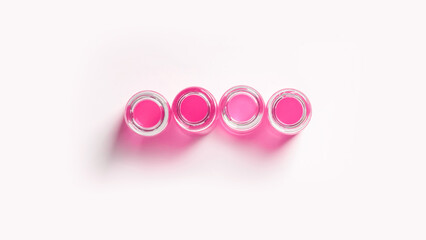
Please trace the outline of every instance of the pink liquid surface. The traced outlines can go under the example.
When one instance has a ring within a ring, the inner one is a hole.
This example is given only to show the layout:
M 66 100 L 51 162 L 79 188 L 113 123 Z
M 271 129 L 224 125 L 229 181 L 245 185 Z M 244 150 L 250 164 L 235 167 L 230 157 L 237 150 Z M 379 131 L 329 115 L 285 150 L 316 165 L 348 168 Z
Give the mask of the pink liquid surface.
M 190 95 L 183 99 L 180 106 L 180 110 L 183 117 L 188 121 L 193 123 L 197 123 L 201 121 L 207 116 L 208 112 L 208 105 L 204 98 L 201 97 L 197 95 Z
M 249 120 L 255 116 L 258 111 L 258 107 L 256 101 L 250 96 L 246 94 L 238 94 L 230 99 L 227 104 L 227 110 L 229 114 L 231 119 L 238 122 L 245 122 Z
M 163 116 L 163 112 L 161 107 L 155 102 L 151 100 L 143 100 L 139 102 L 138 102 L 134 108 L 133 111 L 133 117 L 136 123 L 140 126 L 144 128 L 151 128 L 157 125 L 161 120 Z
M 295 124 L 302 118 L 303 112 L 303 107 L 301 103 L 297 99 L 290 97 L 285 97 L 278 102 L 275 109 L 275 113 L 278 120 L 283 123 L 289 125 Z

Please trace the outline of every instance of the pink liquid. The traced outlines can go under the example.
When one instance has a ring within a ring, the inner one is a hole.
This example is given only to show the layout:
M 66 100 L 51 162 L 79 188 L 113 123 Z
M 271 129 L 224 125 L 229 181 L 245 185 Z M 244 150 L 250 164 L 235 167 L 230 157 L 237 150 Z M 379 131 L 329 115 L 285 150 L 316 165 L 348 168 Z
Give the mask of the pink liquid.
M 155 102 L 151 100 L 143 100 L 139 102 L 138 102 L 134 108 L 133 111 L 133 117 L 136 123 L 140 126 L 144 128 L 151 128 L 157 125 L 161 120 L 163 116 L 163 112 L 161 107 Z
M 188 121 L 192 123 L 197 123 L 201 121 L 207 116 L 208 112 L 208 105 L 204 98 L 201 97 L 197 95 L 189 95 L 181 102 L 180 109 L 182 116 Z
M 239 122 L 245 122 L 251 119 L 255 116 L 258 111 L 258 106 L 255 100 L 250 96 L 246 94 L 238 94 L 230 99 L 227 104 L 227 110 L 232 120 Z
M 289 125 L 295 124 L 301 120 L 303 113 L 303 107 L 301 103 L 297 99 L 290 97 L 285 97 L 278 102 L 275 109 L 275 113 L 278 120 L 282 123 Z

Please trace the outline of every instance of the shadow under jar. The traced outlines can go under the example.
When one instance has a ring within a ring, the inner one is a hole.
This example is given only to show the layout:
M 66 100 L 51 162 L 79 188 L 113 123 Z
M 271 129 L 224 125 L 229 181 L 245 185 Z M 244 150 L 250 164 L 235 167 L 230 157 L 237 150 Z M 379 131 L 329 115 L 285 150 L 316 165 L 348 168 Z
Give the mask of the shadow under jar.
M 298 133 L 304 129 L 308 124 L 311 118 L 312 112 L 311 104 L 306 96 L 301 92 L 295 89 L 287 88 L 279 91 L 274 94 L 269 100 L 267 105 L 268 111 L 268 118 L 270 123 L 274 129 L 283 134 L 290 135 L 294 135 Z
M 147 90 L 136 93 L 133 97 L 131 97 L 126 106 L 124 116 L 127 126 L 131 129 L 136 133 L 142 136 L 154 136 L 159 134 L 165 130 L 170 120 L 170 107 L 166 99 L 160 94 L 156 92 Z
M 185 89 L 178 93 L 173 102 L 172 106 L 174 117 L 179 126 L 185 131 L 189 133 L 200 134 L 206 134 L 210 132 L 213 128 L 216 122 L 217 106 L 216 102 L 212 94 L 207 90 L 203 88 L 199 87 L 190 87 Z
M 260 94 L 254 89 L 251 87 L 242 85 L 240 86 L 236 86 L 225 92 L 220 101 L 219 108 L 222 123 L 226 130 L 234 134 L 241 135 L 250 133 L 260 125 L 262 119 L 265 106 L 264 107 L 264 102 Z

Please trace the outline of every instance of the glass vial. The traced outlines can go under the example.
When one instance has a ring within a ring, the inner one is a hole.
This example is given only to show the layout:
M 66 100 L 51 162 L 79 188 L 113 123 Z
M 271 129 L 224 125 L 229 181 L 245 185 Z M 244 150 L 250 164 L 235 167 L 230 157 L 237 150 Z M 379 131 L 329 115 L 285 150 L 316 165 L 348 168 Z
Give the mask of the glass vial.
M 312 108 L 311 110 L 311 105 L 307 97 L 301 92 L 295 89 L 286 88 L 288 89 L 283 89 L 275 93 L 269 100 L 267 105 L 268 113 L 268 118 L 270 123 L 274 129 L 281 133 L 289 135 L 293 135 L 298 133 L 304 129 L 308 124 L 311 118 Z
M 131 97 L 126 106 L 125 113 L 125 121 L 128 126 L 136 133 L 143 136 L 154 136 L 162 132 L 167 126 L 170 120 L 170 107 L 166 99 L 160 94 L 156 92 L 146 90 L 148 91 L 142 91 L 137 93 Z
M 220 101 L 219 107 L 222 123 L 225 128 L 232 133 L 237 134 L 247 134 L 251 132 L 260 125 L 262 119 L 265 106 L 264 107 L 264 102 L 260 94 L 256 90 L 251 87 L 241 85 L 243 86 L 236 86 L 225 92 Z
M 179 126 L 184 130 L 191 133 L 201 134 L 205 134 L 211 131 L 216 121 L 217 107 L 216 101 L 211 93 L 207 90 L 203 88 L 199 87 L 190 87 L 185 89 L 178 93 L 174 100 L 172 105 L 173 113 L 175 119 Z

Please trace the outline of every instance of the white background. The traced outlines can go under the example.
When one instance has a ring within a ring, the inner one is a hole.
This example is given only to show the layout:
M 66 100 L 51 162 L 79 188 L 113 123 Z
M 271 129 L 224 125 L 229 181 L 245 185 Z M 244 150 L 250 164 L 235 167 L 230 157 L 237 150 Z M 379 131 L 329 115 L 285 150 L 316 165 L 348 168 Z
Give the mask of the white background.
M 0 239 L 339 239 L 426 239 L 426 209 L 425 102 L 426 60 L 425 7 L 422 1 L 327 1 L 133 1 L 1 1 L 0 6 L 0 105 L 1 109 L 0 142 Z M 243 83 L 256 88 L 266 100 L 279 88 L 294 87 L 308 95 L 313 106 L 313 120 L 302 133 L 284 144 L 267 147 L 257 140 L 237 139 L 227 134 L 218 126 L 211 134 L 199 139 L 188 138 L 124 143 L 120 139 L 120 127 L 124 105 L 133 93 L 146 89 L 158 90 L 170 101 L 183 88 L 196 85 L 206 87 L 218 100 L 228 88 Z

